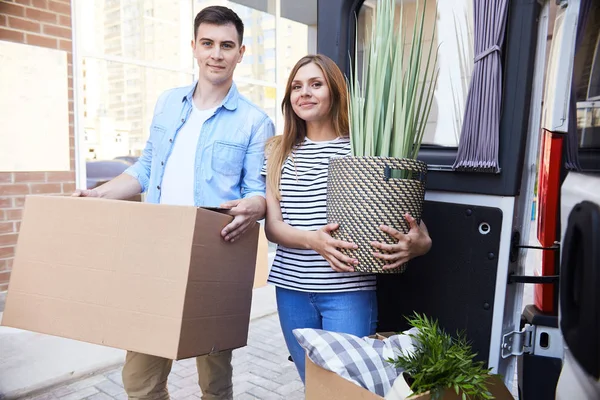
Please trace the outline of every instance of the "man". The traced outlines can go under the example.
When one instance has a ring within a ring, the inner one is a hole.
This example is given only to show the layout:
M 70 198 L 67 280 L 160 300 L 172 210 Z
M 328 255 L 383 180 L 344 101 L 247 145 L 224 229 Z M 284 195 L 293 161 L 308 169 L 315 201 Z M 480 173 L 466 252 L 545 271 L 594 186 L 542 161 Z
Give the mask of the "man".
M 267 115 L 239 94 L 233 81 L 233 73 L 237 64 L 241 62 L 245 49 L 242 43 L 244 26 L 237 14 L 228 8 L 216 6 L 203 9 L 195 18 L 192 49 L 199 68 L 199 79 L 194 85 L 170 90 L 161 95 L 157 102 L 150 130 L 150 136 L 140 160 L 118 177 L 95 189 L 76 191 L 75 196 L 125 199 L 147 190 L 146 202 L 154 203 L 204 206 L 219 206 L 230 209 L 229 213 L 235 218 L 221 232 L 224 240 L 233 242 L 259 219 L 263 218 L 265 211 L 265 184 L 260 172 L 264 159 L 265 141 L 274 134 L 274 125 Z M 123 370 L 123 383 L 130 399 L 168 399 L 167 378 L 172 366 L 172 360 L 129 351 Z M 233 399 L 232 380 L 231 350 L 197 358 L 199 381 L 204 399 Z

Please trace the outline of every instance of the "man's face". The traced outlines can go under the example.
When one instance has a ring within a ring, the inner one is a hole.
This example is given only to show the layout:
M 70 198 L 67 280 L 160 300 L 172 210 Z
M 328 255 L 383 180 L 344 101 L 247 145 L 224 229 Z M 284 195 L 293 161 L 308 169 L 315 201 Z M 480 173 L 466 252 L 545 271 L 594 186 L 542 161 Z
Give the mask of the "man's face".
M 205 23 L 201 23 L 198 28 L 196 38 L 192 43 L 193 53 L 199 68 L 199 79 L 209 82 L 215 85 L 231 82 L 236 65 L 241 62 L 245 50 L 245 46 L 239 46 L 237 30 L 233 24 L 221 25 L 217 25 Z

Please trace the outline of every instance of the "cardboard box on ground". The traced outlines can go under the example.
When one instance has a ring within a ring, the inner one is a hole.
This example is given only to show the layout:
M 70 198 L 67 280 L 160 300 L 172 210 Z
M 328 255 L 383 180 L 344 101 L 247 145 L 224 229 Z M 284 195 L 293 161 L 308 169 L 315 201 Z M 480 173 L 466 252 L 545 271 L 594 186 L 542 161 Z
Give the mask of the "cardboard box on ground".
M 333 372 L 316 365 L 306 356 L 306 400 L 320 400 L 324 399 L 331 400 L 384 400 L 384 398 L 344 378 Z M 488 389 L 497 400 L 514 400 L 513 396 L 503 383 L 500 378 L 494 377 L 488 383 Z M 448 389 L 443 393 L 442 400 L 462 400 L 461 395 L 457 395 L 455 391 Z M 410 400 L 429 400 L 432 398 L 428 392 L 422 394 L 409 397 Z M 394 332 L 383 332 L 369 337 L 382 340 L 397 333 Z
M 262 286 L 266 280 L 267 242 L 257 224 L 238 241 L 229 244 L 220 237 L 220 230 L 233 219 L 225 214 L 194 207 L 159 205 L 135 202 L 53 196 L 29 196 L 26 201 L 2 325 L 174 359 L 179 359 L 246 346 L 253 285 Z M 259 232 L 261 237 L 257 263 Z

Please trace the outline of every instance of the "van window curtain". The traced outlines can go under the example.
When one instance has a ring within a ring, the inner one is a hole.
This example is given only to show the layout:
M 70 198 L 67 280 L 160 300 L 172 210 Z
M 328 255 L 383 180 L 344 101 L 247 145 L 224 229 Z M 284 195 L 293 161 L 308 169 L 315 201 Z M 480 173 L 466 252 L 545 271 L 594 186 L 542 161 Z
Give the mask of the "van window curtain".
M 500 117 L 501 113 L 502 83 L 501 51 L 504 40 L 508 9 L 508 0 L 474 0 L 474 51 L 475 55 L 473 72 L 466 103 L 457 156 L 453 168 L 459 170 L 480 171 L 498 173 L 500 169 L 498 158 Z

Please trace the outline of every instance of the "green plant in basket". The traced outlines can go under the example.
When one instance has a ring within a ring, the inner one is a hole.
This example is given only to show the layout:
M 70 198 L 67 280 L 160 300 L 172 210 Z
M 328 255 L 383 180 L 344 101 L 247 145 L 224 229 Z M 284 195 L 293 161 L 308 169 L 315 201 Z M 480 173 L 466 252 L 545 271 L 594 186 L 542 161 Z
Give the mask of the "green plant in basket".
M 438 76 L 437 63 L 437 48 L 435 44 L 435 19 L 430 34 L 425 34 L 425 19 L 427 12 L 427 0 L 415 2 L 414 26 L 411 33 L 407 32 L 404 8 L 401 2 L 398 23 L 395 27 L 395 17 L 397 13 L 395 0 L 378 0 L 376 22 L 369 41 L 364 44 L 364 55 L 362 63 L 362 79 L 358 76 L 359 67 L 358 57 L 355 57 L 354 68 L 349 81 L 349 109 L 352 150 L 354 156 L 374 156 L 416 159 L 418 154 L 433 101 Z
M 407 319 L 410 325 L 418 329 L 418 333 L 410 335 L 416 343 L 413 353 L 401 351 L 396 358 L 387 360 L 397 368 L 402 368 L 408 376 L 407 382 L 414 394 L 430 392 L 432 399 L 440 399 L 446 389 L 452 390 L 461 395 L 463 400 L 470 399 L 494 399 L 487 387 L 487 382 L 492 375 L 489 369 L 485 368 L 483 362 L 474 361 L 475 353 L 474 354 L 463 333 L 458 333 L 456 337 L 452 337 L 440 328 L 437 321 L 416 313 L 411 317 Z
M 405 6 L 393 0 L 378 0 L 376 16 L 371 35 L 364 45 L 364 54 L 361 67 L 356 59 L 348 82 L 350 131 L 353 157 L 332 158 L 329 165 L 327 213 L 329 223 L 340 223 L 340 228 L 333 233 L 333 237 L 358 244 L 358 250 L 341 250 L 346 254 L 359 260 L 356 271 L 374 273 L 402 272 L 406 264 L 394 269 L 383 268 L 390 263 L 374 257 L 371 242 L 395 244 L 395 240 L 380 230 L 378 226 L 385 225 L 407 234 L 410 228 L 404 216 L 409 213 L 419 224 L 424 201 L 427 164 L 416 160 L 434 99 L 434 93 L 438 75 L 437 67 L 437 47 L 435 43 L 436 7 L 428 8 L 426 0 L 410 3 L 415 6 L 414 20 L 404 14 Z M 425 28 L 427 15 L 431 16 L 433 26 L 428 33 Z

